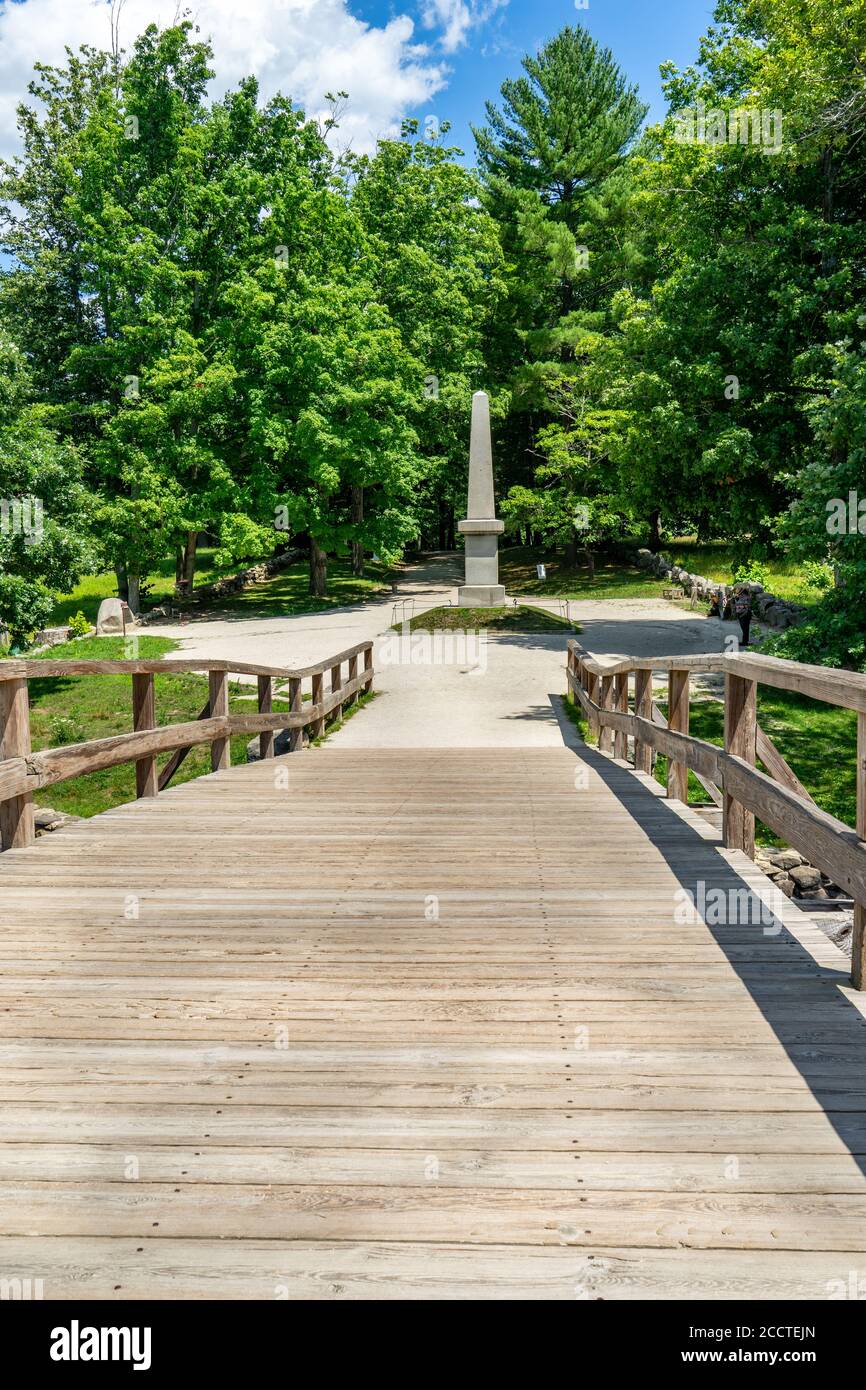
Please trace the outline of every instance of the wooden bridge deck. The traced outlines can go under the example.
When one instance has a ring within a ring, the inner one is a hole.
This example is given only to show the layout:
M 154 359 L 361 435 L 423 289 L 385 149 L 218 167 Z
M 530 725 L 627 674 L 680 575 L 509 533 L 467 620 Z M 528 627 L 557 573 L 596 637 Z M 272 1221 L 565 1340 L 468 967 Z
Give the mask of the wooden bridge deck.
M 722 852 L 696 814 L 660 798 L 653 783 L 592 751 L 530 749 L 351 752 L 336 745 L 204 778 L 3 855 L 0 869 L 0 1278 L 42 1278 L 45 1297 L 824 1298 L 866 1273 L 866 1031 L 841 954 L 791 906 L 779 931 L 676 921 L 677 890 L 767 884 L 742 854 Z

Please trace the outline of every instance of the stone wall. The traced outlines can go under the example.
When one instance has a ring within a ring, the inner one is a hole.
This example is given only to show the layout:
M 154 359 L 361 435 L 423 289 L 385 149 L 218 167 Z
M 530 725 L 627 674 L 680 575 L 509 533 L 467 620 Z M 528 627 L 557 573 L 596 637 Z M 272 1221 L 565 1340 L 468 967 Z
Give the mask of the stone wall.
M 272 557 L 233 575 L 226 576 L 210 584 L 194 588 L 193 602 L 227 596 L 237 593 L 252 585 L 262 582 L 304 559 L 307 552 L 303 550 L 293 550 L 283 554 Z M 178 601 L 171 600 L 149 611 L 148 618 L 169 616 L 171 607 Z
M 689 572 L 680 566 L 674 565 L 668 556 L 643 548 L 637 551 L 636 560 L 637 565 L 655 575 L 683 588 L 686 594 L 708 602 L 713 594 L 722 587 L 720 583 Z M 756 619 L 772 628 L 785 629 L 802 622 L 806 614 L 804 609 L 767 591 L 760 583 L 753 582 L 748 585 L 753 595 L 753 614 Z M 730 590 L 733 585 L 727 585 L 725 589 Z

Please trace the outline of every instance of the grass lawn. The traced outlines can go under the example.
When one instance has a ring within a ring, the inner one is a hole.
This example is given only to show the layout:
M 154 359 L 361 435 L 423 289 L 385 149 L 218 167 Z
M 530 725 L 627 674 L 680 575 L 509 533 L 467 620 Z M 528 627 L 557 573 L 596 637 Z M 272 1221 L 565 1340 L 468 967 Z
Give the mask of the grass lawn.
M 390 591 L 390 569 L 378 562 L 366 561 L 364 577 L 353 576 L 349 560 L 331 559 L 328 564 L 327 593 L 322 599 L 308 594 L 309 570 L 305 560 L 265 581 L 238 593 L 215 600 L 209 605 L 211 609 L 250 618 L 316 612 L 366 600 Z
M 731 584 L 733 575 L 733 546 L 728 542 L 718 541 L 698 544 L 693 538 L 681 538 L 661 547 L 675 564 L 711 580 Z M 763 562 L 770 575 L 767 588 L 778 596 L 805 604 L 818 602 L 821 593 L 808 584 L 798 563 L 783 557 L 776 557 Z
M 856 713 L 820 703 L 793 693 L 763 688 L 758 686 L 758 721 L 820 807 L 847 825 L 854 826 L 856 817 Z M 721 702 L 710 699 L 692 699 L 690 711 L 690 734 L 722 747 L 724 738 L 724 708 Z M 588 726 L 580 710 L 568 699 L 566 705 L 570 716 L 588 741 Z M 760 844 L 782 844 L 778 836 L 758 821 L 755 835 Z M 689 778 L 689 800 L 707 801 L 707 793 L 691 772 Z M 663 786 L 666 782 L 667 759 L 659 755 L 653 774 Z M 662 713 L 667 713 L 666 704 L 658 701 Z
M 328 562 L 328 594 L 321 600 L 308 594 L 308 564 L 302 561 L 270 579 L 237 594 L 196 604 L 174 600 L 175 568 L 170 556 L 144 582 L 148 589 L 143 595 L 143 610 L 170 599 L 178 606 L 198 611 L 236 612 L 246 617 L 313 612 L 365 599 L 387 590 L 390 571 L 380 563 L 366 562 L 367 574 L 362 578 L 353 577 L 349 561 L 337 559 Z M 80 609 L 94 625 L 102 598 L 116 596 L 116 578 L 113 572 L 84 577 L 71 593 L 59 599 L 49 624 L 58 627 L 69 621 Z M 199 548 L 195 586 L 204 586 L 225 575 L 235 573 L 245 566 L 236 564 L 221 569 L 214 564 L 215 549 Z
M 660 597 L 670 582 L 658 579 L 635 566 L 597 556 L 594 577 L 590 580 L 586 564 L 579 564 L 573 569 L 566 566 L 562 552 L 552 555 L 540 548 L 510 547 L 500 552 L 500 579 L 509 594 L 531 597 L 555 597 L 589 599 L 623 599 Z M 537 578 L 536 566 L 540 561 L 546 565 L 547 579 L 541 580 Z
M 60 626 L 67 622 L 80 610 L 95 625 L 100 602 L 107 597 L 115 597 L 117 593 L 116 576 L 112 570 L 101 574 L 84 576 L 70 593 L 60 597 L 50 621 L 49 626 Z M 174 592 L 175 578 L 175 566 L 173 558 L 167 556 L 143 582 L 147 589 L 143 596 L 143 606 L 147 608 L 171 598 Z M 244 566 L 234 565 L 221 569 L 214 564 L 215 548 L 200 547 L 197 555 L 196 584 L 205 585 L 227 574 L 233 573 Z
M 547 633 L 560 632 L 566 634 L 581 630 L 557 615 L 529 606 L 481 608 L 464 608 L 452 606 L 436 608 L 415 617 L 409 623 L 410 631 L 462 631 L 482 629 L 496 631 Z M 393 630 L 400 632 L 403 625 L 399 623 L 393 626 Z
M 33 750 L 86 741 L 132 731 L 131 677 L 124 675 L 94 675 L 30 680 Z M 125 764 L 50 786 L 34 795 L 35 803 L 79 816 L 90 816 L 135 798 L 134 764 Z M 159 726 L 196 720 L 209 695 L 206 676 L 180 674 L 159 676 L 156 681 L 156 713 Z M 43 654 L 43 660 L 124 659 L 123 638 L 103 636 L 60 645 Z M 210 745 L 192 749 L 170 785 L 174 785 L 210 771 Z M 230 710 L 240 713 L 257 711 L 255 687 L 230 682 Z M 156 659 L 168 654 L 178 645 L 167 638 L 139 637 L 139 657 Z M 245 763 L 249 735 L 238 735 L 231 740 L 231 763 Z M 166 752 L 159 760 L 160 770 L 172 755 Z M 275 708 L 282 708 L 275 695 Z

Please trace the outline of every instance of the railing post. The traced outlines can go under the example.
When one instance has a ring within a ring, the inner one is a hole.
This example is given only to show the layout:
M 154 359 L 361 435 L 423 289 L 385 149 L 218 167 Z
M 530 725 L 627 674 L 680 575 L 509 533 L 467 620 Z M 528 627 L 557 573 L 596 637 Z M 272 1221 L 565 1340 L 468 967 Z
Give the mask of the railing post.
M 599 678 L 596 673 L 589 671 L 584 665 L 582 669 L 584 677 L 584 688 L 591 702 L 598 704 L 600 699 L 599 688 Z M 596 737 L 600 737 L 600 727 L 598 716 L 594 713 L 589 716 L 589 727 Z
M 614 709 L 618 712 L 629 714 L 629 685 L 630 677 L 628 671 L 620 674 L 615 678 Z M 614 730 L 614 754 L 616 758 L 625 761 L 627 757 L 628 737 L 626 731 Z
M 350 685 L 357 679 L 358 669 L 358 661 L 357 654 L 348 659 L 348 681 Z M 345 703 L 347 708 L 357 703 L 358 697 L 358 692 L 356 691 L 349 696 Z
M 363 688 L 365 694 L 372 690 L 373 680 L 373 651 L 372 646 L 365 648 L 364 655 L 364 664 L 365 680 Z
M 156 729 L 155 702 L 155 676 L 151 673 L 135 673 L 132 677 L 133 707 L 133 728 L 135 732 Z M 150 755 L 135 762 L 136 797 L 155 797 L 158 793 L 157 755 Z
M 652 723 L 652 671 L 639 669 L 635 673 L 635 715 Z M 634 745 L 635 763 L 635 770 L 650 774 L 652 770 L 652 760 L 653 750 L 651 745 L 636 736 Z
M 668 680 L 668 728 L 672 731 L 685 734 L 689 733 L 689 670 L 670 670 Z M 688 767 L 686 763 L 669 759 L 667 778 L 667 796 L 688 804 Z
M 725 751 L 754 766 L 756 761 L 756 682 L 730 674 L 725 674 Z M 725 847 L 743 850 L 750 858 L 754 858 L 754 814 L 725 791 L 723 801 L 723 836 Z
M 858 837 L 862 840 L 866 840 L 866 713 L 860 711 L 857 717 L 857 790 L 856 829 Z M 855 903 L 852 942 L 852 985 L 858 990 L 863 989 L 866 982 L 866 902 Z
M 289 681 L 290 711 L 291 715 L 298 715 L 302 713 L 302 683 L 300 677 L 292 677 Z M 289 738 L 289 747 L 291 753 L 303 748 L 303 728 L 299 726 L 291 728 Z
M 26 678 L 0 681 L 0 760 L 29 757 L 31 750 L 28 685 Z M 28 847 L 36 841 L 32 794 L 25 794 L 0 802 L 0 842 L 3 850 Z
M 611 710 L 613 706 L 613 677 L 601 675 L 601 696 L 599 702 L 603 710 Z M 600 723 L 599 736 L 599 748 L 602 753 L 612 753 L 613 745 L 613 729 Z
M 273 677 L 259 675 L 257 679 L 258 689 L 258 710 L 260 714 L 271 714 L 273 710 Z M 275 730 L 267 730 L 260 733 L 259 744 L 260 760 L 274 758 L 275 738 Z
M 322 671 L 312 675 L 312 703 L 314 706 L 323 704 L 323 676 Z M 310 729 L 310 740 L 314 739 L 323 735 L 325 728 L 325 717 L 319 717 L 312 721 Z
M 338 693 L 342 688 L 341 664 L 337 664 L 331 668 L 331 694 Z M 343 706 L 342 701 L 332 710 L 332 719 L 337 720 L 342 719 L 343 711 Z
M 220 670 L 209 670 L 210 718 L 227 717 L 229 709 L 227 672 Z M 211 763 L 213 772 L 227 769 L 230 764 L 230 740 L 226 737 L 214 740 L 211 745 Z

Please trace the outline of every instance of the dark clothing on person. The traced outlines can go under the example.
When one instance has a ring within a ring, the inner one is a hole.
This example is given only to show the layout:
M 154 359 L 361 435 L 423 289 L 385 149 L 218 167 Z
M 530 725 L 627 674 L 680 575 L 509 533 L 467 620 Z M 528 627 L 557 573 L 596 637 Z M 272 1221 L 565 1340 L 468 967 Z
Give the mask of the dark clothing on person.
M 740 625 L 742 636 L 741 645 L 746 648 L 749 644 L 749 637 L 752 612 L 752 594 L 745 586 L 735 592 L 733 600 L 733 613 Z

